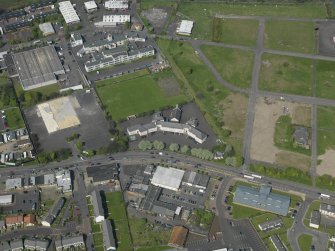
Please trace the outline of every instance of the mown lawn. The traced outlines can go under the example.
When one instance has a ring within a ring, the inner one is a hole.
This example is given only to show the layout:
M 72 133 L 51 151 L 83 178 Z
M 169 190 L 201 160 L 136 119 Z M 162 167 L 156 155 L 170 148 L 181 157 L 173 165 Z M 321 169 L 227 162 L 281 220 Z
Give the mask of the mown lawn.
M 99 96 L 108 114 L 111 114 L 113 120 L 118 121 L 126 118 L 131 115 L 140 115 L 146 112 L 157 110 L 178 104 L 186 102 L 187 98 L 182 94 L 175 96 L 168 96 L 160 87 L 157 80 L 155 80 L 153 75 L 146 75 L 138 77 L 114 83 L 115 79 L 99 81 L 96 88 Z
M 265 30 L 264 43 L 266 48 L 288 51 L 293 51 L 311 54 L 315 52 L 315 38 L 314 23 L 310 22 L 287 21 L 281 20 L 270 20 L 266 22 Z
M 335 62 L 319 60 L 316 65 L 316 95 L 319 97 L 331 99 L 335 99 L 335 71 L 334 73 L 335 66 Z
M 258 20 L 236 19 L 230 19 L 214 18 L 213 23 L 213 31 L 212 40 L 216 42 L 222 42 L 228 44 L 237 44 L 249 46 L 255 46 L 256 44 L 258 29 Z
M 232 15 L 259 16 L 277 16 L 294 17 L 317 18 L 324 18 L 327 16 L 326 9 L 323 4 L 315 5 L 304 4 L 302 5 L 277 5 L 279 6 L 256 4 L 231 4 L 209 3 L 204 3 L 184 2 L 179 5 L 178 12 L 181 13 L 183 18 L 195 21 L 193 32 L 193 36 L 199 38 L 208 40 L 212 38 L 213 28 L 213 19 L 215 14 Z
M 5 110 L 6 119 L 8 124 L 8 128 L 11 130 L 13 130 L 25 127 L 25 125 L 22 116 L 18 107 L 13 107 L 15 108 L 9 108 Z
M 236 49 L 214 46 L 202 45 L 201 50 L 205 53 L 206 57 L 210 60 L 213 65 L 220 74 L 223 79 L 230 83 L 242 88 L 248 88 L 251 84 L 252 71 L 254 58 L 254 53 L 249 51 L 244 51 Z
M 136 250 L 148 250 L 146 251 L 155 250 L 164 250 L 169 240 L 171 234 L 171 230 L 167 230 L 159 226 L 154 226 L 149 222 L 144 219 L 134 218 L 136 217 L 131 217 L 129 221 L 130 227 L 131 232 L 133 240 L 133 244 Z
M 262 58 L 262 62 L 260 76 L 260 81 L 259 88 L 263 90 L 308 96 L 312 96 L 312 62 L 310 59 L 306 59 L 279 55 L 263 54 Z
M 306 251 L 310 250 L 312 242 L 312 238 L 313 238 L 311 235 L 307 234 L 303 234 L 298 237 L 298 241 L 300 249 L 301 250 L 308 250 Z
M 317 112 L 317 127 L 318 125 L 317 141 L 318 155 L 321 155 L 325 153 L 327 149 L 335 149 L 335 132 L 334 134 L 335 128 L 335 108 L 333 107 L 319 106 Z
M 106 202 L 108 209 L 108 215 L 109 213 L 108 219 L 113 222 L 115 227 L 116 239 L 119 244 L 118 247 L 118 251 L 127 251 L 132 250 L 132 243 L 130 233 L 128 220 L 126 212 L 125 204 L 124 204 L 122 192 L 110 192 L 105 194 L 106 198 Z

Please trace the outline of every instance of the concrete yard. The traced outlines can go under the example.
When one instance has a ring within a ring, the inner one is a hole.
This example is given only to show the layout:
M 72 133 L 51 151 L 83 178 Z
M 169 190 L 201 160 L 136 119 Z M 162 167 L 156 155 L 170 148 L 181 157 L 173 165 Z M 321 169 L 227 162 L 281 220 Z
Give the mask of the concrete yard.
M 321 160 L 321 163 L 318 165 L 316 170 L 318 175 L 322 175 L 327 174 L 332 176 L 335 177 L 335 170 L 334 166 L 335 160 L 335 150 L 331 149 L 328 149 L 324 154 L 319 156 L 317 160 Z
M 74 106 L 72 102 L 73 109 L 77 117 L 78 121 L 73 117 L 69 120 L 61 116 L 57 118 L 61 121 L 60 126 L 65 129 L 56 130 L 50 134 L 43 120 L 36 111 L 38 110 L 37 106 L 25 110 L 25 114 L 28 122 L 31 133 L 38 135 L 38 151 L 50 151 L 62 148 L 69 148 L 70 146 L 66 139 L 74 133 L 80 134 L 80 140 L 85 143 L 85 149 L 97 149 L 102 146 L 106 146 L 110 141 L 109 124 L 106 120 L 103 112 L 97 103 L 92 93 L 87 93 L 84 91 L 78 91 L 67 98 L 74 100 Z M 69 125 L 73 125 L 73 123 L 80 121 L 80 124 L 74 127 L 68 127 Z M 67 111 L 68 115 L 69 115 L 69 111 Z M 50 102 L 56 101 L 54 100 Z
M 317 26 L 319 29 L 319 36 L 318 51 L 321 55 L 330 56 L 335 56 L 335 50 L 333 37 L 334 35 L 335 23 L 333 22 L 319 22 L 318 21 Z

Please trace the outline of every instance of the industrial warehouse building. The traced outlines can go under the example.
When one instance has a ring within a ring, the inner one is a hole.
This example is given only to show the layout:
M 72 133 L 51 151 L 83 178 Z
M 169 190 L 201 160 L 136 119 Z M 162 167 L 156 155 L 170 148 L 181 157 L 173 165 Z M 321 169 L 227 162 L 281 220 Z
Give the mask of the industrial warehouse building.
M 191 35 L 193 27 L 193 21 L 183 20 L 182 20 L 179 27 L 177 27 L 176 33 L 180 35 L 187 35 L 187 36 Z
M 278 194 L 271 192 L 271 186 L 263 185 L 258 189 L 258 188 L 243 186 L 238 186 L 234 195 L 234 203 L 249 207 L 255 208 L 261 210 L 271 212 L 280 215 L 286 216 L 290 205 L 290 197 Z
M 103 20 L 100 22 L 94 22 L 95 26 L 100 27 L 114 27 L 120 24 L 125 24 L 123 23 L 130 22 L 131 20 L 131 16 L 128 14 L 115 14 L 111 15 L 105 15 L 103 16 Z
M 58 2 L 59 5 L 59 9 L 66 23 L 67 24 L 71 24 L 80 22 L 80 19 L 71 2 L 69 1 Z
M 173 168 L 167 168 L 159 166 L 157 166 L 156 170 L 153 176 L 151 183 L 156 186 L 176 191 L 178 191 L 179 188 L 181 184 L 185 171 Z
M 57 83 L 57 75 L 65 74 L 65 72 L 54 46 L 47 46 L 45 47 L 37 48 L 32 50 L 20 52 L 12 55 L 21 83 L 24 90 L 29 90 Z
M 97 10 L 97 3 L 96 5 L 95 1 L 89 1 L 84 3 L 86 11 L 88 12 L 92 12 Z

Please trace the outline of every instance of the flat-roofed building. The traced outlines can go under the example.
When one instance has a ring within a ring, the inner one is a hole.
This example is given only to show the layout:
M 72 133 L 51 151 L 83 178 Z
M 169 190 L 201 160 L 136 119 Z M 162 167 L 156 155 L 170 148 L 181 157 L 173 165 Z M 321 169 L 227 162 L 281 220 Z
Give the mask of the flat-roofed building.
M 241 205 L 258 209 L 264 211 L 266 211 L 285 216 L 287 215 L 290 204 L 290 197 L 278 194 L 271 192 L 271 187 L 266 185 L 262 185 L 259 189 L 254 187 L 250 187 L 239 185 L 236 190 L 234 196 L 233 202 Z
M 23 184 L 23 179 L 21 178 L 10 178 L 12 179 L 7 179 L 6 182 L 6 190 L 16 189 L 18 188 L 22 188 Z
M 280 239 L 278 235 L 277 234 L 272 236 L 271 235 L 270 240 L 274 246 L 277 251 L 287 251 L 287 249 L 283 243 Z
M 283 225 L 283 223 L 281 219 L 277 219 L 269 221 L 259 224 L 260 225 L 258 225 L 261 231 L 267 231 L 282 227 Z
M 131 16 L 128 14 L 114 14 L 110 15 L 105 15 L 104 14 L 103 19 L 101 22 L 97 22 L 96 21 L 95 26 L 100 27 L 112 27 L 116 26 L 120 24 L 125 24 L 123 23 L 130 22 L 131 20 Z
M 183 177 L 182 184 L 185 185 L 189 186 L 194 187 L 205 190 L 206 189 L 210 178 L 208 175 L 204 174 L 197 173 L 193 171 L 187 171 Z
M 119 175 L 119 165 L 116 163 L 113 164 L 108 166 L 95 166 L 87 167 L 86 171 L 87 171 L 88 180 L 95 184 L 103 184 L 108 183 L 108 182 L 117 180 Z
M 82 36 L 78 33 L 71 33 L 71 37 L 70 39 L 72 48 L 73 47 L 77 47 L 75 46 L 83 45 L 83 40 Z
M 108 220 L 103 220 L 102 223 L 103 239 L 105 250 L 109 251 L 112 250 L 116 250 L 116 243 L 113 231 L 113 228 L 110 221 L 107 219 Z
M 49 22 L 45 23 L 39 24 L 39 28 L 43 34 L 43 36 L 48 36 L 56 33 L 55 32 L 55 31 L 51 23 L 52 22 Z
M 57 172 L 56 171 L 55 176 L 56 180 L 58 189 L 62 190 L 63 193 L 70 192 L 72 191 L 72 182 L 70 170 L 61 170 Z
M 101 196 L 99 191 L 94 190 L 91 195 L 92 202 L 94 211 L 94 213 L 95 219 L 94 217 L 95 222 L 101 222 L 105 220 L 104 214 L 104 210 L 102 205 L 102 201 Z
M 184 247 L 187 237 L 188 233 L 188 229 L 183 226 L 174 226 L 171 234 L 170 239 L 168 243 L 169 246 L 171 246 L 175 247 L 180 248 Z
M 179 27 L 177 27 L 176 33 L 182 35 L 186 35 L 188 36 L 192 34 L 193 24 L 194 24 L 193 21 L 186 20 L 182 20 Z
M 151 181 L 151 184 L 160 187 L 165 188 L 171 190 L 178 191 L 183 177 L 185 172 L 185 171 L 179 169 L 171 168 L 166 168 L 161 166 L 157 166 L 156 170 Z
M 87 12 L 91 12 L 96 11 L 98 7 L 95 1 L 92 0 L 92 1 L 85 2 L 84 5 Z
M 25 91 L 57 83 L 57 75 L 65 74 L 65 72 L 57 53 L 54 46 L 47 46 L 34 49 L 13 54 L 13 58 L 22 86 Z
M 333 205 L 331 205 L 323 203 L 321 204 L 320 205 L 320 210 L 319 208 L 320 213 L 326 216 L 333 217 L 335 217 L 335 206 Z
M 71 24 L 80 22 L 80 19 L 78 15 L 71 2 L 69 1 L 58 2 L 59 5 L 59 9 L 64 19 L 67 24 Z
M 128 1 L 124 0 L 107 0 L 109 1 L 105 1 L 104 6 L 107 10 L 125 9 L 128 9 Z
M 6 195 L 0 195 L 0 205 L 9 205 L 13 203 L 13 196 L 12 194 L 8 194 Z
M 313 228 L 314 228 L 318 229 L 320 225 L 321 217 L 321 213 L 319 211 L 315 210 L 314 209 L 311 213 L 309 226 Z

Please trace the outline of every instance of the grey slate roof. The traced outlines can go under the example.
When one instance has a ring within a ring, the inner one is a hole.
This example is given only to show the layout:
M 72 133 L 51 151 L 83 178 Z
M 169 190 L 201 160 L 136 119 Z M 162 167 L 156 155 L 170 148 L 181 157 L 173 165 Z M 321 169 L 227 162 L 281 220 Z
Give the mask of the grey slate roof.
M 304 145 L 308 145 L 308 141 L 309 137 L 308 131 L 306 127 L 297 127 L 295 130 L 294 134 L 293 135 L 294 140 L 299 144 Z
M 186 171 L 183 177 L 183 182 L 186 182 L 192 184 L 192 186 L 197 186 L 204 187 L 206 188 L 208 184 L 210 177 L 207 175 L 189 171 Z
M 310 223 L 314 224 L 319 225 L 321 220 L 321 213 L 319 211 L 315 210 L 313 212 L 312 210 L 310 221 Z
M 169 115 L 170 120 L 175 119 L 179 121 L 180 121 L 182 111 L 178 106 L 176 107 L 171 111 L 170 116 Z
M 115 237 L 114 239 L 113 229 L 111 224 L 109 220 L 105 220 L 102 222 L 103 238 L 104 242 L 105 250 L 115 250 L 116 246 Z
M 275 247 L 277 251 L 287 251 L 286 247 L 284 246 L 282 242 L 278 236 L 279 235 L 274 235 L 270 237 L 271 242 L 272 242 Z
M 23 245 L 23 241 L 22 239 L 18 239 L 18 240 L 11 241 L 10 244 L 11 250 L 23 250 L 24 246 Z
M 237 188 L 235 193 L 233 202 L 239 204 L 247 206 L 274 213 L 285 216 L 287 215 L 290 204 L 290 197 L 274 193 L 271 192 L 271 187 L 266 185 L 262 185 L 259 189 L 253 187 L 249 187 L 240 185 Z
M 0 242 L 0 251 L 7 251 L 8 250 L 9 251 L 10 250 L 10 246 L 8 242 L 6 241 L 2 241 L 4 242 Z
M 97 167 L 93 166 L 89 167 L 86 169 L 88 177 L 92 178 L 93 180 L 93 182 L 98 182 L 115 179 L 118 178 L 119 170 L 118 172 L 119 168 L 118 164 L 114 164 L 111 166 L 99 166 Z
M 259 224 L 259 226 L 262 231 L 271 230 L 271 229 L 280 227 L 283 223 L 281 219 L 274 219 L 276 220 L 269 221 Z
M 94 210 L 94 213 L 95 217 L 102 216 L 104 216 L 104 211 L 103 209 L 101 196 L 99 191 L 94 190 L 91 195 L 92 195 L 92 202 Z
M 323 210 L 328 212 L 335 213 L 335 206 L 323 203 L 321 204 L 320 205 L 320 210 Z

